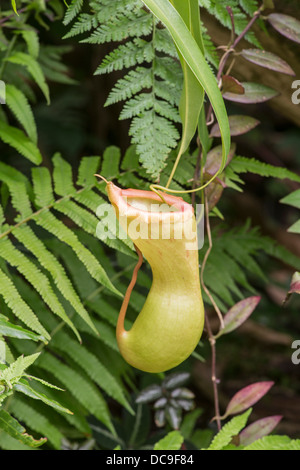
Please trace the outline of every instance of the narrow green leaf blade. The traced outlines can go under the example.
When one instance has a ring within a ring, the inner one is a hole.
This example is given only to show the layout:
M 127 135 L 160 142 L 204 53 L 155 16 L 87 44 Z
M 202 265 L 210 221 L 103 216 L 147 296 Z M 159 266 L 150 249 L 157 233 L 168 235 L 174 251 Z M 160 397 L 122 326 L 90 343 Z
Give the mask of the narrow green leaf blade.
M 225 424 L 221 430 L 214 438 L 207 450 L 221 450 L 230 443 L 233 437 L 239 434 L 239 433 L 245 426 L 247 422 L 248 418 L 252 411 L 251 408 L 241 415 L 235 417 Z
M 26 67 L 33 79 L 41 89 L 45 97 L 48 105 L 50 103 L 50 99 L 49 88 L 47 84 L 42 70 L 39 64 L 36 59 L 28 54 L 21 52 L 16 52 L 11 56 L 9 56 L 6 60 L 13 63 Z
M 29 138 L 37 145 L 37 131 L 34 117 L 30 106 L 26 97 L 21 90 L 17 89 L 14 85 L 8 84 L 6 86 L 6 103 L 10 109 L 16 117 L 25 130 Z
M 17 384 L 13 388 L 18 392 L 25 394 L 27 396 L 36 400 L 39 400 L 50 406 L 58 411 L 69 414 L 73 414 L 71 411 L 61 405 L 57 402 L 48 398 L 47 396 L 43 394 L 38 392 L 28 385 L 28 384 L 24 379 Z
M 171 432 L 166 435 L 168 436 L 166 436 L 155 444 L 154 449 L 159 451 L 164 450 L 180 450 L 182 444 L 184 439 L 180 432 L 178 431 L 171 431 Z
M 27 434 L 25 428 L 16 420 L 8 413 L 2 409 L 0 412 L 0 428 L 8 434 L 22 443 L 28 446 L 33 447 L 38 447 L 44 444 L 47 440 L 46 438 L 42 438 L 38 440 L 34 439 L 31 435 Z
M 222 96 L 217 83 L 216 79 L 206 61 L 197 43 L 188 29 L 186 25 L 177 11 L 168 0 L 143 0 L 143 2 L 165 25 L 169 31 L 178 49 L 207 94 L 210 100 L 220 127 L 220 133 L 222 137 L 223 152 L 222 157 L 222 166 L 220 172 L 226 163 L 227 156 L 230 150 L 230 145 L 231 139 L 227 113 Z
M 42 161 L 42 157 L 40 152 L 36 145 L 27 137 L 23 131 L 14 127 L 9 125 L 2 121 L 0 121 L 0 138 L 7 144 L 14 148 L 22 155 L 33 163 L 39 165 Z
M 0 335 L 8 337 L 12 337 L 20 339 L 29 339 L 35 341 L 40 341 L 47 342 L 45 338 L 41 335 L 38 335 L 28 330 L 7 321 L 3 315 L 1 315 L 0 318 Z

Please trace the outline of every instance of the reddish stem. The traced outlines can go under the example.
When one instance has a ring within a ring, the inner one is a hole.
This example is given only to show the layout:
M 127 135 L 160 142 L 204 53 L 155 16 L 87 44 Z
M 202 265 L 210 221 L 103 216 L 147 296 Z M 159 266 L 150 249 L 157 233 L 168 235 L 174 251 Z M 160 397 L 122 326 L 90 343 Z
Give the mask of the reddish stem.
M 137 263 L 134 269 L 131 281 L 128 287 L 124 297 L 122 305 L 120 311 L 117 323 L 117 324 L 116 334 L 118 338 L 125 330 L 124 327 L 124 323 L 127 310 L 131 295 L 133 289 L 136 283 L 137 279 L 138 272 L 143 262 L 143 256 L 140 250 L 134 245 L 139 258 Z

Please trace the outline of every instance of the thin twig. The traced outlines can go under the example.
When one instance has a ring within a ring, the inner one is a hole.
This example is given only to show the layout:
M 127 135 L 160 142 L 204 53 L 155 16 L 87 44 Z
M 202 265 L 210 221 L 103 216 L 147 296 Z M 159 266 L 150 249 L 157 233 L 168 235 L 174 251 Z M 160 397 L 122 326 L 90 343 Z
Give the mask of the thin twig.
M 214 397 L 215 418 L 216 420 L 218 431 L 222 430 L 221 429 L 220 409 L 219 404 L 218 385 L 219 381 L 216 376 L 216 350 L 215 343 L 216 341 L 213 335 L 208 317 L 206 316 L 205 322 L 207 331 L 209 336 L 209 340 L 211 347 L 212 354 L 211 375 L 213 387 Z
M 205 218 L 206 216 L 206 227 L 209 245 L 209 246 L 205 254 L 201 267 L 200 276 L 203 289 L 209 298 L 217 314 L 220 321 L 220 325 L 222 329 L 224 327 L 224 323 L 222 314 L 214 299 L 209 290 L 206 286 L 204 282 L 204 270 L 209 256 L 211 252 L 213 246 L 211 232 L 209 217 L 209 208 L 206 193 L 204 190 Z
M 235 35 L 235 26 L 233 13 L 230 7 L 226 7 L 230 17 L 232 25 L 231 40 L 224 53 L 220 61 L 217 76 L 218 85 L 221 89 L 221 79 L 228 59 L 239 43 L 251 28 L 260 15 L 264 7 L 262 5 L 239 36 L 234 39 Z M 204 270 L 209 256 L 213 246 L 211 232 L 209 217 L 209 210 L 206 192 L 204 189 L 204 199 L 205 209 L 206 227 L 209 245 L 204 257 L 201 267 L 200 276 L 202 287 L 204 291 L 210 300 L 219 319 L 222 328 L 224 324 L 222 313 L 213 298 L 209 290 L 204 283 Z M 216 376 L 216 348 L 215 343 L 216 341 L 211 328 L 208 317 L 206 314 L 205 322 L 211 348 L 212 354 L 211 377 L 212 379 L 214 398 L 215 418 L 217 423 L 218 430 L 221 430 L 221 424 L 219 404 L 218 385 L 218 380 Z M 211 103 L 210 104 L 207 113 L 207 118 L 206 120 L 207 126 L 211 125 L 214 121 L 214 116 Z M 201 151 L 199 151 L 197 162 L 196 169 L 200 168 Z M 227 73 L 229 73 L 234 64 L 235 58 L 230 65 Z
M 213 335 L 209 321 L 208 317 L 206 314 L 205 321 L 211 347 L 212 355 L 212 359 L 211 374 L 213 386 L 214 399 L 215 413 L 215 417 L 217 422 L 218 430 L 221 430 L 221 425 L 219 405 L 218 386 L 217 388 L 218 380 L 216 374 L 216 356 L 215 339 Z M 205 254 L 201 267 L 200 276 L 201 282 L 203 289 L 209 298 L 220 320 L 221 328 L 222 328 L 224 324 L 222 315 L 209 290 L 205 285 L 203 276 L 205 267 L 210 253 L 212 248 L 212 240 L 210 224 L 209 217 L 209 210 L 208 203 L 206 195 L 204 190 L 205 215 L 206 219 L 206 227 L 209 244 L 209 246 Z
M 231 22 L 232 27 L 231 34 L 231 43 L 233 43 L 235 38 L 235 24 L 233 12 L 231 7 L 230 6 L 226 6 L 226 8 L 229 14 Z
M 255 12 L 253 16 L 247 25 L 242 32 L 238 35 L 234 41 L 230 43 L 229 47 L 227 47 L 225 52 L 222 57 L 221 57 L 217 74 L 217 82 L 221 88 L 221 80 L 227 61 L 231 54 L 231 53 L 236 52 L 235 49 L 236 47 L 249 31 L 254 24 L 260 16 L 264 8 L 264 5 L 260 5 L 262 6 Z M 211 124 L 212 118 L 212 106 L 210 103 L 209 109 L 207 115 L 208 116 L 207 121 Z
M 13 13 L 5 17 L 0 20 L 0 26 L 1 26 L 12 18 L 17 16 L 15 12 L 13 12 Z M 28 6 L 27 6 L 18 10 L 18 13 L 19 15 L 27 11 L 28 10 Z M 51 0 L 45 0 L 45 3 L 47 3 Z

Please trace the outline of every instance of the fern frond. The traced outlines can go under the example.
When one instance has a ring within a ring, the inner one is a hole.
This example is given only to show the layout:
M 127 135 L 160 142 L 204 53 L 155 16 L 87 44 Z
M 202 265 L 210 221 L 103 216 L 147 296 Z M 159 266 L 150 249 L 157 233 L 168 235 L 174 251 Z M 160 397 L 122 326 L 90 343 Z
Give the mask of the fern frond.
M 93 383 L 87 380 L 85 376 L 74 369 L 64 364 L 52 355 L 50 353 L 44 352 L 42 356 L 38 359 L 37 365 L 41 368 L 51 373 L 56 379 L 60 381 L 63 385 L 82 405 L 85 409 L 87 414 L 92 414 L 102 422 L 114 433 L 114 429 L 111 420 L 107 404 L 99 390 Z
M 49 272 L 58 289 L 62 294 L 70 303 L 78 314 L 84 319 L 91 328 L 95 328 L 91 321 L 88 313 L 84 307 L 79 297 L 68 278 L 64 269 L 55 256 L 51 253 L 34 233 L 31 228 L 27 226 L 23 226 L 14 231 L 14 235 L 38 260 L 41 266 Z M 69 319 L 67 319 L 67 323 L 70 324 Z
M 17 249 L 14 246 L 8 239 L 0 241 L 0 256 L 13 267 L 15 267 L 28 281 L 44 300 L 51 310 L 70 326 L 78 337 L 78 332 L 66 314 L 58 299 L 54 293 L 47 277 L 23 254 Z
M 61 442 L 63 438 L 63 434 L 59 430 L 59 429 L 52 424 L 50 420 L 41 413 L 41 410 L 37 410 L 32 406 L 28 403 L 21 399 L 17 397 L 14 397 L 10 406 L 10 410 L 13 415 L 19 420 L 24 423 L 30 428 L 39 434 L 45 436 L 52 445 L 54 449 L 59 450 L 61 446 Z
M 131 97 L 139 92 L 144 88 L 151 88 L 152 82 L 152 72 L 151 68 L 138 67 L 134 70 L 130 71 L 125 78 L 119 80 L 115 86 L 110 93 L 105 104 L 107 106 L 115 103 L 119 101 L 125 100 Z
M 80 12 L 83 5 L 83 0 L 72 0 L 71 4 L 68 7 L 67 11 L 65 15 L 64 22 L 65 25 L 68 25 L 78 14 Z
M 43 337 L 48 341 L 50 340 L 50 335 L 45 329 L 39 321 L 37 317 L 29 306 L 24 301 L 20 295 L 14 284 L 8 276 L 0 269 L 0 294 L 3 298 L 5 302 L 12 311 L 16 316 L 18 318 L 33 331 L 39 334 Z
M 239 0 L 239 3 L 242 9 L 249 15 L 253 15 L 258 9 L 258 1 L 256 0 Z
M 38 165 L 42 162 L 42 157 L 40 152 L 37 146 L 27 137 L 23 131 L 12 126 L 10 126 L 4 122 L 0 120 L 0 138 L 7 144 L 11 146 L 16 149 L 19 153 L 32 162 Z
M 117 70 L 131 69 L 117 82 L 109 94 L 105 106 L 125 101 L 123 109 L 120 115 L 120 119 L 131 119 L 130 132 L 132 142 L 137 144 L 136 148 L 142 164 L 151 177 L 157 179 L 164 166 L 170 150 L 177 146 L 179 138 L 179 133 L 176 128 L 176 124 L 181 122 L 178 111 L 178 106 L 182 88 L 182 73 L 176 49 L 169 34 L 151 13 L 143 8 L 142 2 L 135 0 L 121 0 L 115 1 L 100 0 L 91 4 L 91 8 L 95 10 L 88 18 L 80 13 L 71 30 L 69 36 L 84 31 L 84 18 L 87 24 L 86 30 L 93 31 L 83 42 L 102 44 L 108 42 L 117 42 L 122 44 L 117 44 L 113 51 L 106 55 L 95 73 L 99 74 L 110 73 Z M 152 132 L 148 129 L 144 131 L 152 122 L 155 127 Z M 96 28 L 92 21 L 92 17 L 99 23 Z
M 246 173 L 251 173 L 259 175 L 263 177 L 271 177 L 281 179 L 290 179 L 291 181 L 300 182 L 300 176 L 284 167 L 277 167 L 273 165 L 262 162 L 253 158 L 248 158 L 240 156 L 236 156 L 230 164 L 230 170 L 237 174 Z
M 9 84 L 6 87 L 6 103 L 10 109 L 16 117 L 25 130 L 28 136 L 33 142 L 36 146 L 37 142 L 37 131 L 34 117 L 30 106 L 26 97 L 23 93 L 13 85 Z
M 41 167 L 37 168 L 32 168 L 32 174 L 33 184 L 35 199 L 35 205 L 40 208 L 49 206 L 53 204 L 55 200 L 53 192 L 51 176 L 49 170 L 45 167 Z
M 57 238 L 61 240 L 73 249 L 78 257 L 87 268 L 93 277 L 100 283 L 106 286 L 110 290 L 118 295 L 119 294 L 107 276 L 105 272 L 93 254 L 85 247 L 80 243 L 76 235 L 51 213 L 40 212 L 34 219 L 36 223 Z
M 106 392 L 108 396 L 112 397 L 128 410 L 133 412 L 126 399 L 123 391 L 113 375 L 107 370 L 94 354 L 74 341 L 64 332 L 60 332 L 52 341 L 52 345 L 55 349 L 74 360 L 101 389 Z M 102 336 L 106 336 L 101 328 L 98 329 L 102 332 Z
M 245 226 L 231 230 L 227 230 L 220 238 L 215 232 L 214 239 L 213 248 L 208 259 L 204 274 L 204 281 L 213 294 L 222 311 L 227 311 L 229 306 L 234 305 L 233 295 L 240 299 L 244 296 L 240 290 L 241 288 L 253 294 L 254 291 L 249 280 L 249 275 L 266 282 L 266 276 L 259 265 L 257 260 L 262 252 L 281 261 L 285 258 L 287 262 L 295 264 L 295 260 L 292 256 L 282 252 L 282 248 L 277 246 L 274 241 L 261 235 L 256 228 L 249 229 L 247 223 Z M 223 272 L 227 273 L 225 283 L 224 280 Z
M 0 163 L 0 181 L 4 182 L 8 186 L 11 198 L 12 205 L 18 214 L 15 220 L 17 221 L 30 215 L 32 211 L 31 204 L 28 194 L 29 190 L 29 182 L 26 177 L 17 170 L 1 162 Z
M 199 0 L 199 5 L 204 8 L 212 15 L 224 26 L 230 30 L 232 27 L 230 17 L 226 8 L 228 5 L 231 9 L 234 17 L 235 27 L 237 34 L 240 34 L 244 29 L 246 27 L 249 20 L 247 15 L 252 15 L 258 8 L 256 0 L 227 0 L 226 3 L 215 0 Z M 254 33 L 251 32 L 246 35 L 246 39 L 251 43 L 257 45 L 255 46 L 260 47 L 260 44 Z
M 98 26 L 98 19 L 93 15 L 82 13 L 79 17 L 76 22 L 72 27 L 70 31 L 64 36 L 64 39 L 68 39 L 73 37 L 90 31 Z
M 240 415 L 233 418 L 223 426 L 223 428 L 217 433 L 212 442 L 207 450 L 221 450 L 227 446 L 231 441 L 233 436 L 238 435 L 240 431 L 244 428 L 247 422 L 248 418 L 252 411 L 251 407 L 250 409 Z
M 170 151 L 170 149 L 175 147 L 179 138 L 179 134 L 176 128 L 166 119 L 156 114 L 153 109 L 148 111 L 144 112 L 142 116 L 138 116 L 133 119 L 129 132 L 132 137 L 132 142 L 136 144 L 137 150 L 140 155 L 140 160 L 147 172 L 149 172 L 154 178 L 158 177 L 159 173 L 163 167 Z
M 26 68 L 33 79 L 41 89 L 45 97 L 48 104 L 50 103 L 50 99 L 49 88 L 47 84 L 43 73 L 41 68 L 39 64 L 35 58 L 29 55 L 22 52 L 15 52 L 13 55 L 9 56 L 7 60 L 12 63 L 20 65 Z
M 123 15 L 119 18 L 118 17 L 97 28 L 88 39 L 82 40 L 83 43 L 98 44 L 103 44 L 107 42 L 119 42 L 125 39 L 129 38 L 146 36 L 150 34 L 152 30 L 152 25 L 153 21 L 151 15 L 142 10 L 136 14 L 130 15 L 130 20 L 129 22 L 127 16 Z
M 36 59 L 38 57 L 40 49 L 39 37 L 38 36 L 37 31 L 33 30 L 34 29 L 28 30 L 30 29 L 25 29 L 19 31 L 23 38 L 26 43 L 28 51 L 29 54 Z
M 62 158 L 60 154 L 55 154 L 52 159 L 53 165 L 54 166 L 53 173 L 54 189 L 56 194 L 60 196 L 71 195 L 75 194 L 76 190 L 73 184 L 73 177 L 71 165 L 67 161 Z
M 98 75 L 133 67 L 138 64 L 141 64 L 145 62 L 150 63 L 154 58 L 154 53 L 153 49 L 152 44 L 140 38 L 134 38 L 132 42 L 129 42 L 125 44 L 122 44 L 112 51 L 110 54 L 106 55 L 102 62 L 95 72 L 96 76 L 98 73 Z
M 79 166 L 78 173 L 77 184 L 80 186 L 89 188 L 89 186 L 94 186 L 96 181 L 97 181 L 94 175 L 97 171 L 99 167 L 100 159 L 100 157 L 96 156 L 94 157 L 84 157 L 82 158 Z

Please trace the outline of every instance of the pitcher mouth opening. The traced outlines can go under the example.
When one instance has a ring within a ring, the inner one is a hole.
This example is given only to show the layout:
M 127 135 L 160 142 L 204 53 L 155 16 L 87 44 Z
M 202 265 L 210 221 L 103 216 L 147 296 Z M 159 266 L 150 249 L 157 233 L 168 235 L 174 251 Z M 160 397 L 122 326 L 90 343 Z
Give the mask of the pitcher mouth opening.
M 161 213 L 180 212 L 180 208 L 177 205 L 165 203 L 161 200 L 156 200 L 145 197 L 145 198 L 131 196 L 127 197 L 122 196 L 125 202 L 130 206 L 140 211 L 147 212 L 157 212 Z
M 134 211 L 146 214 L 159 217 L 169 214 L 175 217 L 183 213 L 187 213 L 191 216 L 194 212 L 192 206 L 181 198 L 163 193 L 163 199 L 157 194 L 151 191 L 130 189 L 121 190 L 119 196 L 119 209 L 121 205 L 125 210 L 125 205 L 130 214 Z
M 109 199 L 115 211 L 118 222 L 118 237 L 122 239 L 129 237 L 137 246 L 139 239 L 143 244 L 145 240 L 149 241 L 160 240 L 164 243 L 168 240 L 172 241 L 177 240 L 186 243 L 186 251 L 198 250 L 198 229 L 193 206 L 179 197 L 162 193 L 163 199 L 156 193 L 152 191 L 133 189 L 122 189 L 110 182 L 107 182 L 107 191 Z

